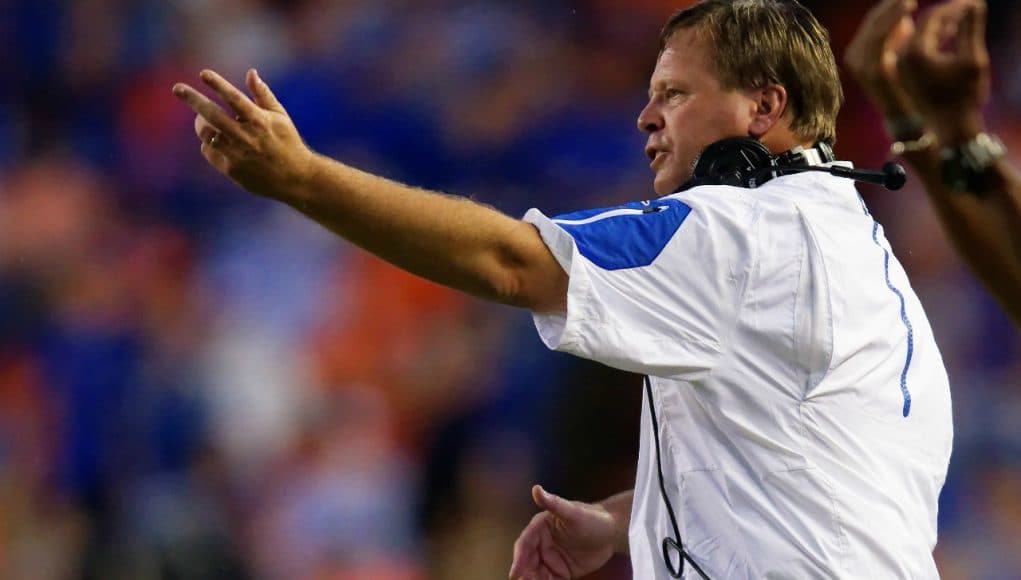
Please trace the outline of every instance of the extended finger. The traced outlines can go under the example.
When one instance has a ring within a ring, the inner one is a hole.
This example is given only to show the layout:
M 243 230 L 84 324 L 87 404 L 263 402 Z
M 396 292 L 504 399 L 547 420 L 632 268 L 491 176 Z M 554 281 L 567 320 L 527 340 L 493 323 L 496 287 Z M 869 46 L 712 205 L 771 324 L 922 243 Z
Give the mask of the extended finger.
M 539 558 L 537 548 L 533 548 L 519 552 L 516 547 L 512 565 L 508 573 L 508 577 L 513 579 L 533 577 L 537 573 L 539 566 Z
M 522 576 L 529 572 L 534 572 L 537 565 L 538 556 L 537 551 L 539 541 L 537 533 L 535 531 L 536 526 L 541 525 L 539 521 L 543 514 L 540 513 L 535 515 L 515 542 L 513 549 L 513 555 L 512 566 L 510 572 L 510 578 L 516 578 Z
M 246 79 L 246 84 L 249 91 L 253 96 L 257 105 L 265 109 L 280 113 L 286 114 L 286 111 L 269 87 L 267 83 L 261 79 L 256 69 L 252 68 L 247 72 Z
M 235 135 L 240 131 L 237 122 L 218 105 L 192 87 L 184 83 L 178 83 L 173 88 L 173 93 L 184 102 L 195 112 L 202 117 L 219 132 Z
M 215 91 L 216 91 L 238 116 L 240 120 L 254 120 L 259 117 L 260 112 L 259 107 L 254 104 L 247 96 L 231 84 L 231 83 L 214 71 L 207 69 L 200 73 L 200 79 Z
M 210 141 L 214 135 L 220 134 L 214 127 L 200 115 L 196 115 L 194 123 L 195 132 L 201 142 L 206 143 Z
M 878 61 L 886 47 L 886 42 L 899 23 L 916 8 L 916 0 L 885 0 L 870 11 L 862 28 L 868 31 L 862 39 L 867 39 L 863 48 L 866 57 L 874 62 Z
M 988 54 L 985 39 L 987 6 L 983 0 L 976 0 L 969 8 L 963 19 L 959 30 L 958 49 L 961 56 L 973 62 L 983 62 L 988 60 Z
M 944 37 L 944 31 L 956 25 L 969 5 L 958 0 L 953 0 L 935 6 L 922 16 L 919 23 L 917 32 L 912 43 L 912 51 L 934 60 L 940 57 L 940 47 Z

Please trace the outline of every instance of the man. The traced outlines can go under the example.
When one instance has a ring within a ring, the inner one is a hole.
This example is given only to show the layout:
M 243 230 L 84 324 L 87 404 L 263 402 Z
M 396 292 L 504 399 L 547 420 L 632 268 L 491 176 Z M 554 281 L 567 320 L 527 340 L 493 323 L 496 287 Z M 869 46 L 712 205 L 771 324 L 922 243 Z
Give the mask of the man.
M 512 578 L 568 578 L 582 576 L 602 566 L 614 551 L 630 551 L 635 578 L 905 578 L 934 578 L 935 504 L 946 473 L 952 434 L 947 376 L 923 310 L 884 238 L 850 182 L 818 172 L 779 177 L 756 189 L 720 185 L 683 188 L 693 163 L 708 145 L 731 136 L 752 138 L 776 154 L 831 142 L 842 95 L 826 33 L 808 11 L 792 0 L 708 0 L 674 16 L 667 24 L 639 128 L 646 132 L 657 200 L 551 218 L 532 209 L 521 222 L 469 201 L 408 188 L 314 154 L 305 147 L 283 108 L 254 70 L 245 79 L 254 102 L 210 70 L 199 75 L 237 113 L 235 119 L 188 85 L 176 84 L 173 92 L 197 112 L 196 128 L 206 160 L 248 190 L 289 204 L 358 245 L 407 270 L 484 298 L 531 309 L 542 338 L 549 346 L 647 376 L 637 487 L 598 504 L 573 503 L 533 487 L 535 502 L 544 510 L 526 527 L 515 546 Z
M 984 39 L 986 10 L 984 0 L 948 0 L 932 8 L 921 20 L 916 33 L 911 14 L 917 7 L 915 0 L 884 0 L 871 10 L 844 56 L 848 67 L 887 120 L 886 125 L 895 142 L 893 150 L 907 160 L 922 179 L 930 199 L 956 248 L 1017 324 L 1021 324 L 1021 175 L 1007 163 L 1005 147 L 985 132 L 982 109 L 989 99 L 990 75 L 989 58 Z

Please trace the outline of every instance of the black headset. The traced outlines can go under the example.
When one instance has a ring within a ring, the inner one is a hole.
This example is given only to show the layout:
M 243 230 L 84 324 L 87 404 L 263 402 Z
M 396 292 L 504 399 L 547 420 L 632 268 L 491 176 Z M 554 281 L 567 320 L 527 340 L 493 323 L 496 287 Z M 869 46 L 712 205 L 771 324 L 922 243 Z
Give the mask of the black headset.
M 694 160 L 692 177 L 679 188 L 678 192 L 702 185 L 726 185 L 747 188 L 755 188 L 776 177 L 810 171 L 824 172 L 837 176 L 880 185 L 889 190 L 898 190 L 906 183 L 905 168 L 893 162 L 886 163 L 881 170 L 858 170 L 830 164 L 837 160 L 829 144 L 822 142 L 808 149 L 798 146 L 780 155 L 774 155 L 757 139 L 738 137 L 721 140 L 710 145 Z M 650 377 L 644 379 L 655 442 L 656 458 L 659 485 L 674 537 L 667 536 L 662 541 L 662 555 L 669 574 L 674 578 L 681 578 L 687 563 L 703 578 L 709 580 L 708 576 L 685 549 L 674 510 L 666 490 L 662 464 L 658 419 L 655 412 Z M 678 562 L 674 564 L 672 554 L 676 554 Z
M 859 170 L 837 165 L 824 165 L 837 161 L 829 143 L 821 142 L 808 149 L 797 146 L 780 155 L 774 155 L 758 140 L 746 136 L 721 140 L 710 145 L 694 160 L 692 177 L 679 188 L 677 192 L 703 185 L 727 185 L 748 188 L 755 188 L 776 177 L 809 171 L 825 172 L 837 176 L 880 185 L 889 190 L 898 190 L 906 183 L 906 174 L 903 167 L 893 162 L 886 163 L 881 170 Z

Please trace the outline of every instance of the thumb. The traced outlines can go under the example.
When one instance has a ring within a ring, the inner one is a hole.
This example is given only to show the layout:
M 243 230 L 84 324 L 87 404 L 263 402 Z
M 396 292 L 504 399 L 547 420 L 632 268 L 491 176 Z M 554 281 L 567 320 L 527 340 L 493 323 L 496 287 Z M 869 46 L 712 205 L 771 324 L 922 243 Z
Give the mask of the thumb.
M 560 497 L 547 491 L 540 485 L 534 485 L 532 489 L 533 500 L 539 508 L 550 512 L 556 516 L 564 520 L 571 520 L 573 515 L 577 513 L 577 507 L 570 501 Z
M 253 96 L 256 104 L 265 109 L 276 112 L 286 114 L 286 112 L 269 87 L 261 78 L 256 69 L 253 68 L 248 70 L 246 77 L 246 84 L 249 91 Z

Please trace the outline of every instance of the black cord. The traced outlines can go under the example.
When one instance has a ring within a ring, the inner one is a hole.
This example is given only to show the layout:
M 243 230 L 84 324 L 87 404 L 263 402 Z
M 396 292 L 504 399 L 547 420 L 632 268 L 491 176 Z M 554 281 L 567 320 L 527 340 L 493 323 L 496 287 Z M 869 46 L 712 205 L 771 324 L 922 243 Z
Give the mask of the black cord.
M 644 378 L 655 443 L 659 484 L 662 498 L 665 504 L 675 537 L 664 537 L 662 544 L 663 557 L 667 568 L 672 577 L 678 579 L 682 577 L 686 560 L 705 580 L 710 580 L 708 576 L 688 554 L 685 550 L 674 511 L 669 498 L 666 492 L 664 476 L 662 466 L 658 421 L 656 416 L 650 378 L 646 375 Z M 670 556 L 672 550 L 677 552 L 680 556 L 679 567 L 675 568 Z

